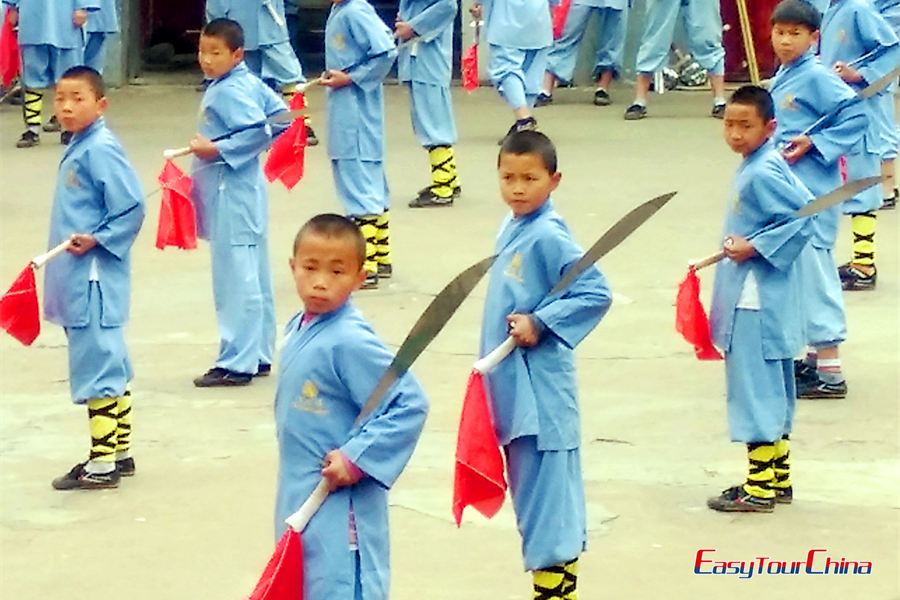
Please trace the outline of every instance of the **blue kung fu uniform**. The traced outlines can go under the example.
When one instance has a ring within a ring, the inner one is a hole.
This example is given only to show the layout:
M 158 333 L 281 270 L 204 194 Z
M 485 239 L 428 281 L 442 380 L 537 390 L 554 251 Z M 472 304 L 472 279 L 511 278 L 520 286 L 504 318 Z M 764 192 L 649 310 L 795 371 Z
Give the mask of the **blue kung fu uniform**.
M 732 440 L 738 442 L 773 442 L 791 432 L 796 394 L 792 359 L 804 343 L 798 273 L 795 263 L 812 232 L 809 218 L 790 218 L 791 214 L 812 200 L 812 194 L 793 173 L 769 140 L 744 159 L 737 172 L 725 219 L 724 234 L 735 234 L 749 238 L 758 255 L 739 264 L 728 259 L 718 262 L 710 311 L 710 325 L 714 343 L 725 351 L 728 420 Z
M 24 87 L 32 89 L 41 89 L 53 86 L 67 69 L 82 64 L 84 47 L 82 30 L 73 24 L 73 15 L 75 11 L 81 9 L 91 12 L 100 9 L 99 0 L 3 0 L 3 3 L 18 10 L 18 37 L 22 58 L 22 76 Z
M 100 0 L 100 10 L 90 14 L 84 28 L 86 35 L 84 50 L 84 64 L 95 69 L 102 74 L 105 66 L 106 58 L 106 43 L 109 36 L 120 31 L 117 11 L 116 0 Z
M 451 146 L 457 139 L 450 92 L 453 24 L 458 10 L 458 0 L 401 0 L 399 7 L 399 19 L 408 23 L 416 33 L 409 46 L 401 48 L 398 55 L 398 71 L 400 81 L 406 83 L 410 90 L 413 129 L 420 144 L 424 147 Z
M 896 158 L 900 139 L 900 128 L 897 123 L 895 109 L 895 95 L 897 88 L 896 78 L 888 87 L 886 92 L 881 96 L 880 111 L 882 122 L 882 134 L 884 138 L 884 143 L 882 155 L 882 160 L 891 160 Z M 900 38 L 900 0 L 875 0 L 874 4 L 883 18 L 889 25 L 896 35 Z
M 592 15 L 597 14 L 597 35 L 598 45 L 593 72 L 595 76 L 606 71 L 613 71 L 615 75 L 621 72 L 628 12 L 630 0 L 573 0 L 560 37 L 554 41 L 548 57 L 547 70 L 559 80 L 565 82 L 572 82 L 578 54 L 578 48 Z
M 594 265 L 581 274 L 567 289 L 551 297 L 545 298 L 567 269 L 583 255 L 549 199 L 530 215 L 506 218 L 497 237 L 496 260 L 491 269 L 482 327 L 481 346 L 482 357 L 507 338 L 507 315 L 514 313 L 532 314 L 543 327 L 538 344 L 532 347 L 518 347 L 485 378 L 498 440 L 506 451 L 511 493 L 522 538 L 525 570 L 541 569 L 577 558 L 586 544 L 585 502 L 580 461 L 580 428 L 575 376 L 574 348 L 596 325 L 611 305 L 611 294 L 604 277 Z
M 353 81 L 350 85 L 328 90 L 328 134 L 327 145 L 338 195 L 348 216 L 380 215 L 389 208 L 389 192 L 384 170 L 384 105 L 383 82 L 397 55 L 392 35 L 366 0 L 347 0 L 337 4 L 333 4 L 326 23 L 325 42 L 326 69 L 347 71 Z
M 355 421 L 393 357 L 359 312 L 348 302 L 333 312 L 316 316 L 303 325 L 303 313 L 289 321 L 279 364 L 279 375 L 275 403 L 275 417 L 280 456 L 275 516 L 277 537 L 286 529 L 284 520 L 300 507 L 319 482 L 324 454 L 338 448 L 365 474 L 359 482 L 331 493 L 303 532 L 305 600 L 384 600 L 388 597 L 389 569 L 388 492 L 411 457 L 427 414 L 427 399 L 415 378 L 408 372 L 390 387 L 376 409 L 357 426 Z M 357 548 L 352 547 L 349 537 L 351 510 L 355 526 Z
M 277 91 L 288 85 L 305 81 L 300 63 L 290 44 L 285 15 L 284 0 L 208 0 L 206 6 L 207 21 L 217 18 L 228 18 L 239 23 L 244 31 L 245 62 L 252 72 L 262 79 L 265 83 Z
M 547 56 L 553 41 L 549 0 L 484 0 L 483 12 L 486 29 L 486 38 L 490 47 L 489 71 L 492 82 L 512 110 L 525 107 L 532 108 L 540 91 L 541 81 L 547 66 Z
M 712 75 L 724 75 L 724 50 L 722 44 L 722 23 L 719 8 L 719 0 L 647 0 L 643 27 L 636 62 L 636 72 L 644 74 L 652 74 L 664 68 L 669 53 L 679 12 L 681 11 L 690 51 L 697 62 Z
M 44 314 L 46 319 L 65 328 L 69 346 L 69 371 L 72 402 L 81 404 L 91 399 L 121 397 L 132 374 L 123 331 L 129 316 L 130 292 L 130 251 L 144 218 L 144 200 L 139 182 L 118 141 L 106 127 L 102 117 L 76 134 L 64 151 L 58 173 L 50 224 L 49 246 L 53 248 L 74 233 L 91 233 L 98 245 L 79 257 L 67 251 L 45 265 Z
M 838 229 L 841 207 L 837 205 L 813 216 L 813 233 L 808 245 L 801 254 L 799 261 L 803 305 L 806 327 L 806 341 L 814 347 L 829 347 L 846 340 L 846 326 L 841 286 L 832 253 Z M 824 115 L 829 114 L 843 103 L 850 103 L 855 95 L 851 88 L 826 67 L 809 51 L 794 62 L 780 67 L 773 79 L 771 92 L 775 106 L 777 127 L 773 138 L 777 147 L 784 146 Z M 819 130 L 811 135 L 813 148 L 789 167 L 817 198 L 842 185 L 838 159 L 858 145 L 869 124 L 862 105 L 857 102 L 842 109 Z
M 270 145 L 272 135 L 270 127 L 253 127 L 215 143 L 220 157 L 212 162 L 195 157 L 192 166 L 192 196 L 197 214 L 198 236 L 209 241 L 212 255 L 212 277 L 220 343 L 216 366 L 240 373 L 255 374 L 259 365 L 271 364 L 274 347 L 275 323 L 267 233 L 267 188 L 258 156 Z M 287 108 L 283 101 L 241 63 L 209 85 L 201 101 L 199 133 L 210 139 L 261 121 Z
M 900 43 L 891 28 L 868 0 L 834 0 L 824 15 L 821 28 L 820 53 L 822 63 L 828 68 L 840 61 L 849 63 L 878 48 L 880 52 L 856 67 L 864 79 L 860 82 L 849 85 L 857 92 L 888 73 L 900 63 Z M 877 94 L 862 101 L 869 121 L 869 126 L 861 144 L 848 155 L 846 159 L 848 178 L 852 180 L 880 174 L 880 161 L 883 156 L 888 157 L 896 153 L 896 144 L 891 148 L 889 140 L 891 136 L 885 136 L 885 131 L 897 125 L 893 124 L 893 117 L 885 114 L 883 95 L 890 94 L 890 90 L 883 90 Z M 844 212 L 850 214 L 864 213 L 879 208 L 882 201 L 879 186 L 872 186 L 844 204 Z

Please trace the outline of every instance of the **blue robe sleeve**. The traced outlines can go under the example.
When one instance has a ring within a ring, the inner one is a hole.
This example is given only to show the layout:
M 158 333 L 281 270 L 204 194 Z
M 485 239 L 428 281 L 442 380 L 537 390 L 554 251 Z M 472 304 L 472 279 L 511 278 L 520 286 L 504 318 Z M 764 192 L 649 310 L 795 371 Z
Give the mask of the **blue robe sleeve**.
M 773 165 L 765 165 L 765 172 L 752 179 L 745 193 L 752 195 L 756 203 L 762 207 L 762 211 L 771 215 L 770 225 L 749 238 L 750 242 L 760 257 L 780 271 L 788 271 L 812 234 L 810 217 L 793 218 L 793 213 L 811 200 L 811 194 L 784 165 L 784 169 L 780 169 Z
M 107 215 L 92 234 L 100 246 L 121 261 L 127 255 L 140 229 L 144 216 L 144 204 L 143 195 L 136 174 L 131 166 L 120 152 L 113 152 L 104 150 L 91 150 L 89 157 L 91 175 L 97 185 L 101 187 Z
M 271 117 L 288 109 L 282 97 L 277 94 L 267 86 L 263 86 L 263 109 L 267 118 Z M 273 123 L 270 126 L 272 134 L 272 138 L 277 137 L 291 126 L 292 121 L 283 121 L 285 122 Z
M 897 36 L 886 21 L 876 11 L 858 11 L 856 15 L 856 25 L 858 39 L 863 40 L 863 46 L 868 50 L 882 47 L 887 49 L 881 52 L 872 59 L 857 68 L 864 80 L 863 87 L 886 75 L 900 63 L 900 47 Z
M 96 11 L 100 10 L 100 6 L 97 0 L 75 0 L 75 9 L 77 10 Z
M 266 126 L 260 126 L 247 129 L 216 142 L 215 145 L 221 157 L 230 168 L 236 169 L 253 160 L 270 145 L 271 139 L 270 128 Z M 213 102 L 206 108 L 218 116 L 227 131 L 233 131 L 264 120 L 269 116 L 252 99 L 241 95 L 233 94 L 228 96 L 227 100 L 223 97 L 221 102 Z
M 346 25 L 348 29 L 348 33 L 360 47 L 364 49 L 364 53 L 367 58 L 359 65 L 347 71 L 353 82 L 365 91 L 370 91 L 381 85 L 397 56 L 397 51 L 389 31 L 379 19 L 374 23 L 368 20 L 354 19 L 348 19 Z
M 447 26 L 452 26 L 454 20 L 458 10 L 458 0 L 436 0 L 416 16 L 408 20 L 409 25 L 411 26 L 418 36 L 427 39 L 434 34 L 442 32 Z
M 399 476 L 411 456 L 424 424 L 427 411 L 427 401 L 423 391 L 413 376 L 407 371 L 386 393 L 379 406 L 362 424 L 351 431 L 349 439 L 341 448 L 342 452 L 368 476 L 386 488 L 390 488 Z M 372 334 L 338 348 L 335 357 L 338 374 L 348 387 L 355 403 L 362 409 L 381 376 L 386 370 L 392 358 L 389 352 Z
M 854 147 L 866 132 L 868 121 L 863 104 L 852 97 L 846 104 L 826 125 L 823 129 L 810 135 L 814 149 L 822 158 L 824 164 L 832 164 Z M 840 82 L 842 86 L 846 88 L 844 84 Z

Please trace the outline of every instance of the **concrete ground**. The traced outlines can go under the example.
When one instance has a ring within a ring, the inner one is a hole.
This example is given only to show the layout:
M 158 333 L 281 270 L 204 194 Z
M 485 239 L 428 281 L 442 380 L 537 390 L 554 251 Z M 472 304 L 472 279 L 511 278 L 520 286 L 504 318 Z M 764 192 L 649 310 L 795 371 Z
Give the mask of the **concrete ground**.
M 795 502 L 768 515 L 727 515 L 708 511 L 705 500 L 744 476 L 744 448 L 727 440 L 722 363 L 700 363 L 673 329 L 674 295 L 688 260 L 715 252 L 732 174 L 739 160 L 721 141 L 721 123 L 708 117 L 709 96 L 695 91 L 653 97 L 648 120 L 626 123 L 621 117 L 632 91 L 616 88 L 611 108 L 593 107 L 588 89 L 559 90 L 555 105 L 538 110 L 541 127 L 558 143 L 563 177 L 555 204 L 585 248 L 631 207 L 673 189 L 679 194 L 646 225 L 600 262 L 617 296 L 609 315 L 577 350 L 591 541 L 579 578 L 583 598 L 641 598 L 900 599 L 900 482 L 898 420 L 900 303 L 898 299 L 898 213 L 879 213 L 878 290 L 846 295 L 850 338 L 841 350 L 851 392 L 844 401 L 799 402 L 793 449 Z M 195 389 L 190 380 L 212 365 L 217 347 L 207 247 L 191 252 L 154 249 L 160 195 L 149 195 L 144 228 L 134 247 L 133 309 L 128 338 L 138 376 L 134 382 L 137 476 L 108 492 L 57 492 L 49 482 L 84 457 L 88 443 L 84 410 L 69 404 L 65 339 L 60 328 L 46 323 L 40 338 L 28 349 L 3 334 L 0 342 L 0 597 L 80 600 L 101 596 L 131 599 L 240 599 L 250 592 L 272 549 L 272 516 L 276 455 L 272 415 L 274 376 L 241 389 Z M 530 599 L 530 577 L 522 571 L 518 537 L 509 504 L 490 522 L 471 511 L 457 530 L 450 513 L 453 450 L 464 385 L 475 354 L 485 288 L 483 282 L 413 367 L 433 405 L 417 452 L 392 493 L 392 599 Z M 457 149 L 464 194 L 452 209 L 411 210 L 405 204 L 427 180 L 427 158 L 412 136 L 404 89 L 387 88 L 388 174 L 394 196 L 393 235 L 395 277 L 378 291 L 357 293 L 355 300 L 387 343 L 396 348 L 428 302 L 454 274 L 489 253 L 504 209 L 495 180 L 496 140 L 509 127 L 510 115 L 492 89 L 454 93 L 460 138 Z M 10 282 L 31 257 L 43 251 L 60 147 L 49 133 L 38 148 L 17 151 L 12 145 L 22 129 L 18 108 L 0 107 L 0 282 Z M 163 148 L 183 145 L 193 133 L 199 97 L 191 85 L 160 84 L 113 91 L 107 122 L 120 138 L 148 193 L 155 188 Z M 282 324 L 300 308 L 287 267 L 290 242 L 300 224 L 318 212 L 339 211 L 324 147 L 308 149 L 306 179 L 292 192 L 270 185 L 270 232 L 278 318 Z M 698 549 L 715 549 L 704 557 L 724 561 L 804 561 L 810 550 L 823 549 L 816 557 L 871 562 L 871 574 L 707 575 L 693 573 Z M 324 95 L 317 89 L 310 94 L 314 124 L 324 134 Z M 844 222 L 836 257 L 843 261 L 849 254 L 849 222 Z M 713 283 L 711 270 L 701 274 L 705 299 Z

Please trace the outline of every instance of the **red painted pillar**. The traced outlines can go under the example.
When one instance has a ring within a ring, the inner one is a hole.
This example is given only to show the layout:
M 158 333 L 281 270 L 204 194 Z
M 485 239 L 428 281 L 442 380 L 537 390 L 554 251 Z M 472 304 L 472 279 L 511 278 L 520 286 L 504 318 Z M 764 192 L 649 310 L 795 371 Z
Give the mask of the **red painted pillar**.
M 725 51 L 725 76 L 727 81 L 749 81 L 749 75 L 736 0 L 721 0 L 720 5 L 723 24 L 723 43 Z M 771 76 L 778 66 L 771 46 L 770 35 L 771 27 L 769 21 L 771 14 L 779 0 L 745 0 L 750 19 L 755 51 L 761 77 L 766 78 Z

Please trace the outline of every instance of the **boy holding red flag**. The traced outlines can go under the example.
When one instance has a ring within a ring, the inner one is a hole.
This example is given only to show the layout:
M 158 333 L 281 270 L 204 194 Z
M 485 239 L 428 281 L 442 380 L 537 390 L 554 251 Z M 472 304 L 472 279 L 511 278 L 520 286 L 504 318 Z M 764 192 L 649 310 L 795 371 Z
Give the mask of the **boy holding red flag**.
M 497 439 L 505 451 L 510 489 L 520 531 L 525 569 L 533 572 L 535 597 L 547 600 L 576 598 L 577 560 L 586 545 L 586 512 L 580 456 L 580 429 L 574 370 L 574 347 L 592 331 L 611 305 L 611 294 L 604 277 L 594 265 L 587 269 L 563 292 L 546 297 L 565 272 L 584 255 L 559 215 L 554 210 L 550 195 L 560 182 L 555 147 L 545 135 L 531 130 L 511 133 L 502 143 L 497 163 L 501 194 L 511 211 L 500 227 L 485 305 L 481 343 L 482 357 L 512 335 L 518 348 L 485 377 Z
M 124 327 L 128 319 L 130 288 L 130 250 L 144 219 L 144 202 L 140 184 L 118 141 L 106 127 L 103 117 L 107 105 L 102 78 L 90 67 L 75 67 L 64 72 L 55 89 L 55 111 L 59 124 L 73 135 L 60 164 L 50 224 L 49 247 L 70 238 L 69 251 L 45 265 L 44 318 L 64 327 L 68 342 L 70 387 L 73 403 L 87 405 L 91 438 L 90 459 L 74 466 L 69 473 L 54 480 L 52 486 L 58 490 L 116 488 L 121 476 L 133 475 L 135 467 L 130 450 L 131 421 L 131 397 L 126 388 L 133 374 L 124 337 Z

